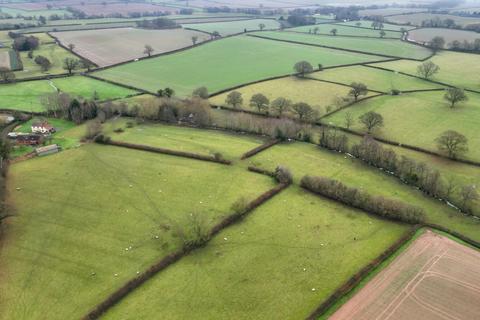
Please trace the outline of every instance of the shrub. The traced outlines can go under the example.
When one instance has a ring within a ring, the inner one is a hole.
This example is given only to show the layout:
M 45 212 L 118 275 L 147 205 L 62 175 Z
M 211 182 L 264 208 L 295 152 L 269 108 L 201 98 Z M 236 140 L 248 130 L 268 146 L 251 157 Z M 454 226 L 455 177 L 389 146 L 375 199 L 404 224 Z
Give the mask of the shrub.
M 242 196 L 233 203 L 231 208 L 234 213 L 238 215 L 240 215 L 246 212 L 246 209 L 247 211 L 249 201 L 244 197 Z
M 280 183 L 285 184 L 289 184 L 291 183 L 293 179 L 292 175 L 290 171 L 287 167 L 281 166 L 277 166 L 277 167 L 275 170 L 275 179 Z

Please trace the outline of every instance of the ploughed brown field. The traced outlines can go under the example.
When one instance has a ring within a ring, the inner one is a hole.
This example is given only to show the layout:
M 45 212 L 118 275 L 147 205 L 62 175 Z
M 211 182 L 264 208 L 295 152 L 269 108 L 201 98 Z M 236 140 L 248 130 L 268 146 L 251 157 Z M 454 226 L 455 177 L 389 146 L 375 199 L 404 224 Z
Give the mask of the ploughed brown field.
M 94 62 L 101 67 L 121 62 L 135 59 L 144 56 L 145 44 L 151 45 L 154 50 L 153 54 L 157 54 L 175 50 L 192 45 L 192 36 L 196 36 L 199 43 L 210 38 L 207 34 L 195 31 L 187 30 L 181 28 L 164 30 L 150 30 L 130 28 L 117 28 L 113 29 L 90 30 L 78 31 L 71 31 L 51 33 L 56 37 L 65 45 L 74 44 L 75 46 L 74 51 L 80 55 Z
M 331 320 L 351 319 L 360 320 L 403 320 L 420 319 L 424 320 L 435 319 L 480 319 L 480 252 L 431 231 L 426 231 L 405 251 L 401 254 L 387 267 L 377 275 L 345 304 L 330 317 Z

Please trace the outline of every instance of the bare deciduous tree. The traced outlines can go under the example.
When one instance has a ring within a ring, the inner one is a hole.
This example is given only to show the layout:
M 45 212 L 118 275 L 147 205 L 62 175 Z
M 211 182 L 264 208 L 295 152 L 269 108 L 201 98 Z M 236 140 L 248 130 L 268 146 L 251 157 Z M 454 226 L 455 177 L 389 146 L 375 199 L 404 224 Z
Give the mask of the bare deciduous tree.
M 431 61 L 426 61 L 417 67 L 417 74 L 426 79 L 429 79 L 440 70 L 440 67 Z
M 453 130 L 449 130 L 444 132 L 435 140 L 437 144 L 438 149 L 443 152 L 447 153 L 448 157 L 455 159 L 459 155 L 464 153 L 468 151 L 468 139 L 463 135 Z

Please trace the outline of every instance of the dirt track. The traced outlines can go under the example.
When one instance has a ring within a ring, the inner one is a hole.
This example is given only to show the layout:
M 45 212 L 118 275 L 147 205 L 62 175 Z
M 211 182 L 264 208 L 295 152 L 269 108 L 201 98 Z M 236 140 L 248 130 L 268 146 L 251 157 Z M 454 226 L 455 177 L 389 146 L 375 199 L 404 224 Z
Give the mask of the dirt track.
M 330 317 L 331 320 L 350 319 L 380 320 L 445 319 L 451 320 L 468 319 L 480 319 L 480 252 L 460 244 L 443 236 L 427 231 L 385 269 L 377 275 L 345 304 Z

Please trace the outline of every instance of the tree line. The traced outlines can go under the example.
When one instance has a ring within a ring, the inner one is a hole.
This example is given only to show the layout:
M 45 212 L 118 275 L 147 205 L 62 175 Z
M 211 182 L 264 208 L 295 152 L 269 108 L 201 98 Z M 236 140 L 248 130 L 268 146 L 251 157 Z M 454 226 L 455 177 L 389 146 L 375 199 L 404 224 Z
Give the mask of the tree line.
M 307 176 L 302 177 L 300 186 L 312 192 L 342 203 L 352 207 L 357 208 L 384 218 L 411 224 L 417 224 L 423 222 L 425 214 L 423 209 L 400 201 L 379 196 L 374 196 L 362 190 L 348 186 L 339 181 L 324 177 Z
M 361 160 L 367 164 L 388 172 L 400 179 L 405 183 L 418 188 L 426 194 L 432 197 L 443 200 L 454 205 L 460 210 L 465 213 L 472 214 L 478 214 L 474 209 L 477 200 L 480 200 L 480 196 L 475 185 L 466 185 L 460 186 L 452 177 L 443 177 L 439 171 L 426 163 L 417 161 L 406 156 L 398 156 L 394 150 L 385 148 L 371 136 L 367 135 L 359 142 L 350 146 L 346 133 L 342 133 L 337 129 L 326 126 L 321 129 L 321 135 L 318 146 L 348 154 L 354 157 Z M 441 137 L 438 142 L 446 147 L 455 145 L 459 143 L 459 137 L 448 130 Z

